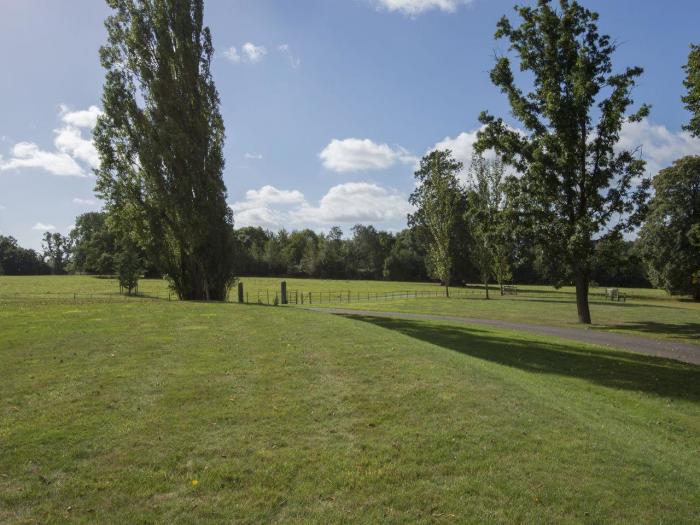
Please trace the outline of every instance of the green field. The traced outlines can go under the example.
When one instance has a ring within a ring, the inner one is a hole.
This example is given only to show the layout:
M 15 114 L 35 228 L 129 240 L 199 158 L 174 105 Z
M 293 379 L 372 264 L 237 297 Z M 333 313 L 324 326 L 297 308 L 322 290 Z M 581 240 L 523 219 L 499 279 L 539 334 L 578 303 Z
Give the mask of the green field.
M 305 295 L 312 291 L 313 306 L 340 306 L 347 308 L 434 314 L 584 328 L 577 321 L 574 289 L 568 286 L 557 290 L 550 286 L 520 286 L 518 296 L 500 296 L 496 289 L 492 290 L 491 300 L 485 301 L 482 289 L 452 287 L 453 296 L 449 299 L 444 298 L 444 288 L 432 283 L 407 283 L 380 281 L 349 281 L 302 279 L 286 279 L 289 290 Z M 594 324 L 589 329 L 603 330 L 697 344 L 700 340 L 700 303 L 671 297 L 662 291 L 650 289 L 622 289 L 629 299 L 625 302 L 610 302 L 603 299 L 604 289 L 593 288 L 591 292 L 591 310 Z M 109 301 L 123 301 L 115 280 L 83 276 L 0 277 L 0 301 L 13 302 L 104 300 Z M 241 278 L 249 302 L 273 302 L 274 296 L 280 292 L 280 278 Z M 139 292 L 149 297 L 169 299 L 167 281 L 143 279 Z M 391 298 L 391 294 L 404 292 L 408 297 Z M 236 301 L 235 291 L 230 299 Z
M 223 523 L 443 523 L 697 523 L 700 519 L 700 367 L 501 330 L 436 322 L 329 316 L 294 308 L 134 299 L 110 302 L 84 297 L 77 300 L 13 300 L 0 303 L 0 368 L 3 377 L 0 401 L 0 523 Z M 1 279 L 3 293 L 69 292 L 77 284 L 97 295 L 107 281 L 82 277 Z M 143 283 L 155 291 L 161 281 Z

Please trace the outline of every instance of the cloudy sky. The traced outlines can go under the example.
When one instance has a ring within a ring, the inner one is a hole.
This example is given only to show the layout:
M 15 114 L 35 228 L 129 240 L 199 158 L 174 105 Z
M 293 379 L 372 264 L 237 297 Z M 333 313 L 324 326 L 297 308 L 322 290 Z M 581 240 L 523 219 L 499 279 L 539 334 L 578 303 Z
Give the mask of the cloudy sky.
M 227 132 L 225 179 L 237 225 L 260 225 L 270 229 L 307 227 L 323 231 L 336 224 L 347 230 L 358 221 L 393 230 L 404 227 L 416 159 L 436 146 L 452 148 L 460 159 L 469 159 L 481 109 L 508 117 L 508 105 L 487 77 L 495 56 L 506 48 L 492 37 L 499 16 L 513 13 L 511 0 L 206 0 L 206 23 L 212 28 L 216 53 L 212 70 L 220 93 Z M 100 110 L 102 73 L 97 52 L 105 37 L 102 21 L 109 13 L 101 0 L 0 0 L 0 232 L 15 236 L 23 245 L 38 248 L 44 230 L 67 232 L 77 214 L 101 208 L 93 193 L 92 168 L 99 163 L 91 143 L 91 129 Z M 649 120 L 626 128 L 622 140 L 628 146 L 640 146 L 651 170 L 657 170 L 681 155 L 700 152 L 700 142 L 679 131 L 688 118 L 681 104 L 683 70 L 690 42 L 699 42 L 700 3 L 695 0 L 660 2 L 656 0 L 584 0 L 585 5 L 601 13 L 601 27 L 621 44 L 615 60 L 618 68 L 639 64 L 647 70 L 634 98 L 654 105 Z

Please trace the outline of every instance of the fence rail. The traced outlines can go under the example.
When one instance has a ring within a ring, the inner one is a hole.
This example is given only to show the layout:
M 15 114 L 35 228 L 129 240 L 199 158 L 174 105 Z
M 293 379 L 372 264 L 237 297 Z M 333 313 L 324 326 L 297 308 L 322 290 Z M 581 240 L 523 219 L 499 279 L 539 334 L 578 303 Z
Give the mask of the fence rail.
M 227 302 L 266 305 L 315 305 L 360 303 L 397 300 L 401 299 L 444 298 L 448 296 L 448 292 L 443 286 L 430 290 L 424 289 L 381 291 L 363 291 L 341 290 L 310 291 L 295 289 L 285 289 L 287 295 L 283 295 L 282 288 L 276 291 L 269 288 L 265 288 L 241 291 L 237 294 L 232 289 Z M 171 292 L 143 292 L 131 295 L 115 292 L 4 292 L 0 290 L 0 303 L 20 302 L 121 302 L 139 300 L 178 301 L 177 296 Z M 449 287 L 449 297 L 456 298 L 483 297 L 484 291 L 482 286 L 471 285 L 464 287 Z M 572 295 L 569 293 L 556 290 L 541 290 L 524 288 L 518 288 L 518 296 L 553 298 Z M 591 299 L 605 300 L 605 292 L 590 292 Z M 494 287 L 493 292 L 498 293 L 498 287 Z

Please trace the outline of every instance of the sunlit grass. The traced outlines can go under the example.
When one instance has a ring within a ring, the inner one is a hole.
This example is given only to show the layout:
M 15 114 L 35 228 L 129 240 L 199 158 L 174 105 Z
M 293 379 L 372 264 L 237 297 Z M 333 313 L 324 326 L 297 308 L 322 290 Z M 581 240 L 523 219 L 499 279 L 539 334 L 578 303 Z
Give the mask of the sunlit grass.
M 429 322 L 331 316 L 289 308 L 157 301 L 110 303 L 4 303 L 0 309 L 0 365 L 3 393 L 0 397 L 0 523 L 154 523 L 427 523 L 452 522 L 513 523 L 698 523 L 700 505 L 700 367 L 498 330 Z

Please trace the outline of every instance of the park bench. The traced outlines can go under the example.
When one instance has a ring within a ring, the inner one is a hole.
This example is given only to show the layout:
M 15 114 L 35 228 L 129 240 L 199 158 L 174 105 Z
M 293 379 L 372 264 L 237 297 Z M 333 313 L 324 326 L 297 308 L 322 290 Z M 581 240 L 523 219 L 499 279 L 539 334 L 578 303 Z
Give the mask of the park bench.
M 517 286 L 511 285 L 503 285 L 501 289 L 501 295 L 517 295 Z
M 605 295 L 606 299 L 613 301 L 619 301 L 626 302 L 627 295 L 625 293 L 621 293 L 618 288 L 606 288 Z

